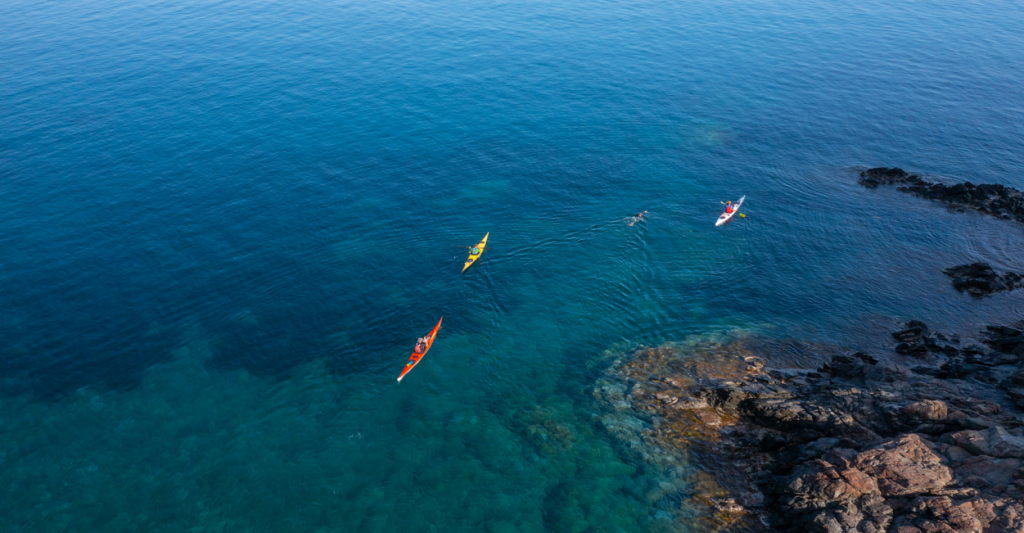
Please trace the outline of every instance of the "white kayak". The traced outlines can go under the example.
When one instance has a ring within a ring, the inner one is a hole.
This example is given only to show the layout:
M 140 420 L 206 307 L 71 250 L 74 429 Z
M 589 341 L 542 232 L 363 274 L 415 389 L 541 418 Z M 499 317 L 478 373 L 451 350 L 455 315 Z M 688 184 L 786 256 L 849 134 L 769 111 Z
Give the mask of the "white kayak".
M 739 212 L 741 206 L 745 198 L 745 195 L 739 199 L 733 207 L 733 211 L 730 213 L 723 213 L 718 219 L 715 225 L 720 226 L 724 224 L 730 220 L 735 214 Z

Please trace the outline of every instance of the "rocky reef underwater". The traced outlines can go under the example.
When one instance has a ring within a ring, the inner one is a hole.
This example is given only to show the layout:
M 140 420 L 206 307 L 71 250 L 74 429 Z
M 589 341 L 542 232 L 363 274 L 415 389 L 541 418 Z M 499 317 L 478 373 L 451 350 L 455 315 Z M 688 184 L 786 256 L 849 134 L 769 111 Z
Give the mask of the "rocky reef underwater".
M 932 331 L 924 322 L 911 320 L 891 334 L 891 352 L 870 354 L 831 345 L 739 335 L 694 338 L 684 342 L 632 349 L 619 354 L 596 382 L 591 394 L 604 409 L 597 421 L 630 455 L 663 471 L 666 479 L 659 494 L 661 511 L 679 530 L 857 533 L 967 533 L 1024 532 L 1024 322 L 1015 317 L 1005 324 L 985 325 L 969 338 Z M 892 183 L 905 192 L 1024 223 L 1024 193 L 1001 185 L 942 185 L 896 169 L 879 168 L 861 172 L 861 183 L 869 187 Z M 1022 286 L 1019 274 L 997 274 L 988 264 L 976 263 L 947 269 L 955 288 L 977 297 Z

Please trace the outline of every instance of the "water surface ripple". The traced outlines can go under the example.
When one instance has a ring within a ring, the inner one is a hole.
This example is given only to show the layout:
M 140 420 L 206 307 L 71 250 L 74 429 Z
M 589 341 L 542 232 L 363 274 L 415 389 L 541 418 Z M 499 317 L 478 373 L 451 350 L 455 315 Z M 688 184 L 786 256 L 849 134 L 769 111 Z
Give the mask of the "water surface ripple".
M 857 168 L 892 164 L 941 179 L 1024 185 L 1024 7 L 1019 2 L 741 1 L 391 1 L 8 0 L 0 4 L 0 373 L 0 521 L 5 531 L 631 532 L 691 530 L 677 512 L 682 493 L 658 489 L 664 473 L 640 461 L 595 425 L 588 389 L 615 350 L 729 331 L 885 350 L 885 329 L 898 319 L 920 318 L 939 330 L 973 335 L 979 325 L 1024 316 L 1024 291 L 978 300 L 954 292 L 942 268 L 985 260 L 1002 270 L 1024 271 L 1023 227 L 855 182 Z M 394 381 L 412 346 L 443 315 L 445 325 L 427 358 L 399 385 Z M 746 218 L 715 229 L 720 202 L 744 195 Z M 461 276 L 465 250 L 489 231 L 493 248 Z M 648 221 L 630 228 L 626 216 L 648 209 Z

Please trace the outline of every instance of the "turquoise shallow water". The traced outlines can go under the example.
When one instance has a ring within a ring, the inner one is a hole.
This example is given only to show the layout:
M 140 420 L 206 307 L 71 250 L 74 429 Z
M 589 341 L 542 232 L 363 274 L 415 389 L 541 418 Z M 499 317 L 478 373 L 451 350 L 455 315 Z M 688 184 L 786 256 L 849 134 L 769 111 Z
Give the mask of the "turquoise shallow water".
M 660 485 L 665 473 L 639 462 L 596 424 L 589 388 L 614 350 L 730 331 L 831 342 L 881 352 L 893 321 L 910 318 L 969 335 L 981 324 L 1024 316 L 1021 291 L 977 301 L 954 291 L 940 269 L 972 260 L 1024 271 L 1024 230 L 1014 225 L 855 183 L 857 168 L 891 164 L 944 179 L 1024 185 L 1024 7 L 1018 2 L 527 2 L 197 2 L 30 2 L 0 3 L 0 405 L 0 527 L 8 531 L 686 531 L 689 523 L 665 519 L 680 504 Z M 444 327 L 428 356 L 400 385 L 394 381 L 415 340 L 444 315 Z M 748 218 L 714 229 L 723 200 L 745 194 Z M 494 248 L 463 276 L 464 251 L 488 231 Z M 649 222 L 629 228 L 625 216 L 649 209 Z

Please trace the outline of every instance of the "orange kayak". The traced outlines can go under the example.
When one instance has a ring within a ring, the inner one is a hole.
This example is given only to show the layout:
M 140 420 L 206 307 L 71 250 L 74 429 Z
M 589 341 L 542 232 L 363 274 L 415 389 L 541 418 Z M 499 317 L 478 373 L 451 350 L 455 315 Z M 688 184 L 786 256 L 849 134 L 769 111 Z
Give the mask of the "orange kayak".
M 429 350 L 435 339 L 441 324 L 442 317 L 430 333 L 425 347 L 421 353 L 417 353 L 414 351 L 401 373 L 396 380 L 400 382 L 406 375 L 410 371 L 415 367 Z

